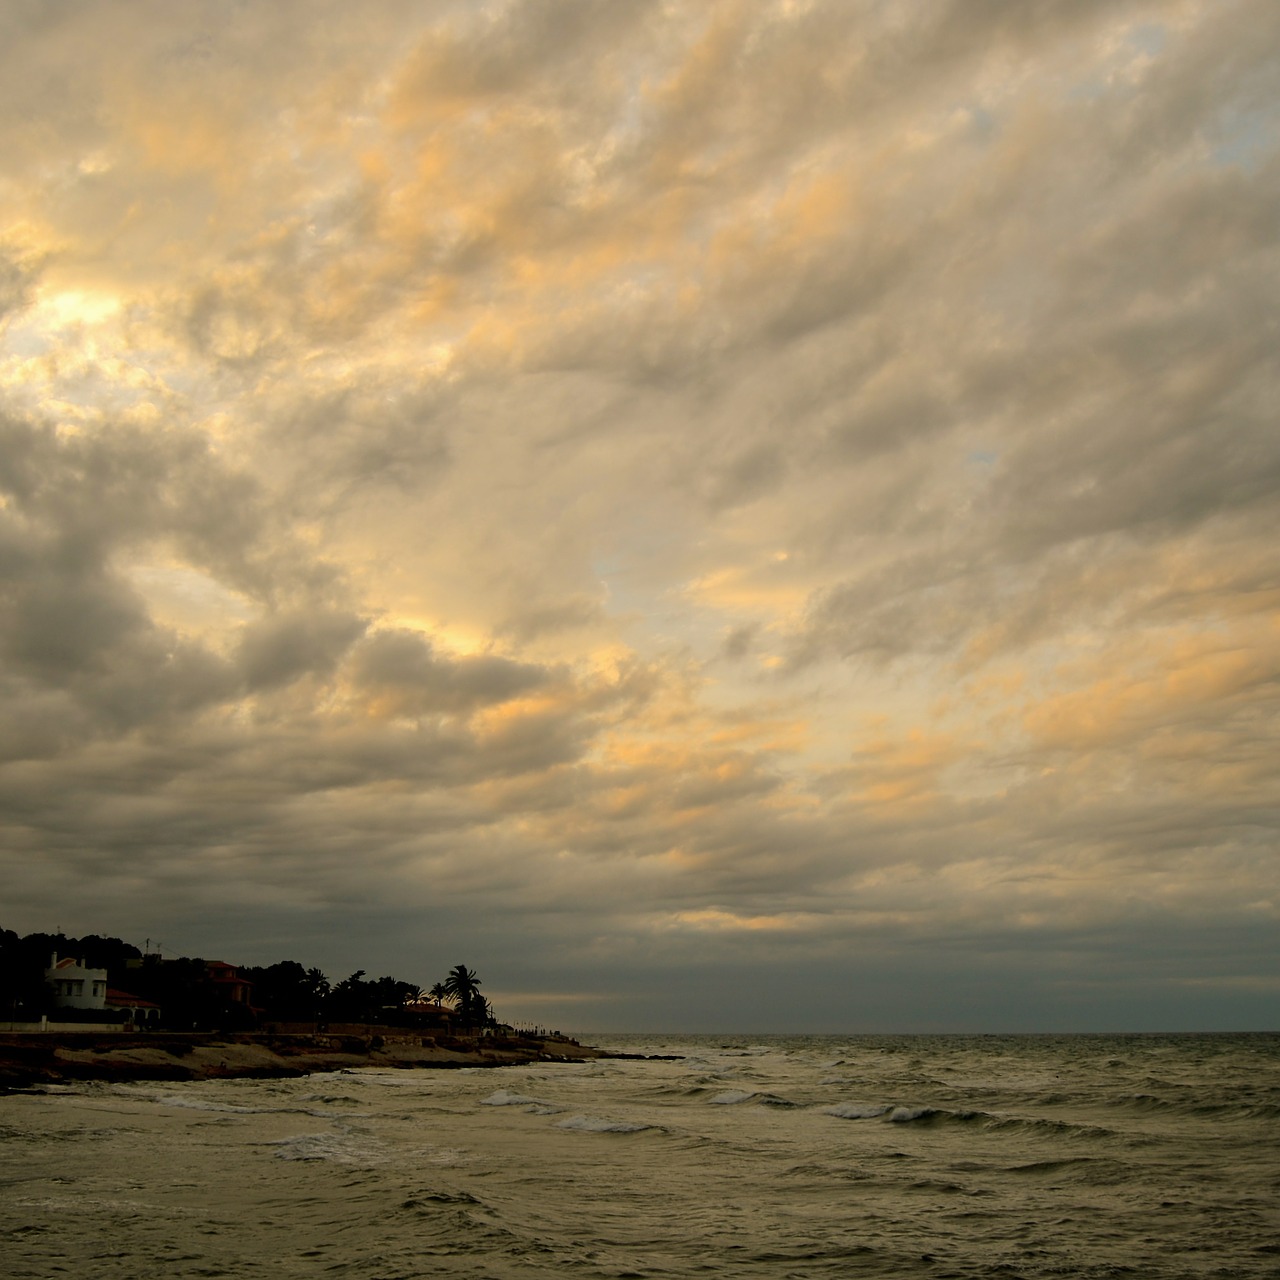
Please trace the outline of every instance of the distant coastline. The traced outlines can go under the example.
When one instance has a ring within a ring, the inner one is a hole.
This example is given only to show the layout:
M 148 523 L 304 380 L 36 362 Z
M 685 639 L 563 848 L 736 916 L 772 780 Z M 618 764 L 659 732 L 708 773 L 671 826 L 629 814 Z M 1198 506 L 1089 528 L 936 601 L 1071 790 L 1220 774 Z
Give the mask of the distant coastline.
M 562 1036 L 490 1035 L 471 1037 L 435 1037 L 389 1027 L 374 1026 L 305 1034 L 201 1032 L 83 1033 L 61 1031 L 0 1034 L 0 1092 L 85 1080 L 126 1081 L 181 1081 L 233 1078 L 290 1077 L 363 1068 L 444 1069 L 514 1066 L 535 1062 L 579 1062 L 617 1056 Z

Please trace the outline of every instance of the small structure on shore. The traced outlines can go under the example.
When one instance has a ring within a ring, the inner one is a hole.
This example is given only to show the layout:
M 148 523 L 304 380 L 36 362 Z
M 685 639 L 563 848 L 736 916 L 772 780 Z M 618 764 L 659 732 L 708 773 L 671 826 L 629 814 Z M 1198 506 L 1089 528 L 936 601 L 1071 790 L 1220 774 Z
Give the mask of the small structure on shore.
M 49 967 L 45 971 L 45 979 L 53 989 L 53 1000 L 56 1008 L 88 1010 L 103 1010 L 106 1006 L 108 970 L 87 968 L 81 960 L 69 957 L 60 959 L 54 951 Z
M 218 995 L 221 1002 L 231 1005 L 241 1005 L 247 1008 L 252 1006 L 253 984 L 241 975 L 237 967 L 222 961 L 204 961 L 205 981 Z
M 159 1005 L 128 992 L 108 987 L 106 995 L 105 1007 L 109 1010 L 125 1013 L 127 1023 L 138 1029 L 152 1028 L 159 1025 L 162 1011 Z

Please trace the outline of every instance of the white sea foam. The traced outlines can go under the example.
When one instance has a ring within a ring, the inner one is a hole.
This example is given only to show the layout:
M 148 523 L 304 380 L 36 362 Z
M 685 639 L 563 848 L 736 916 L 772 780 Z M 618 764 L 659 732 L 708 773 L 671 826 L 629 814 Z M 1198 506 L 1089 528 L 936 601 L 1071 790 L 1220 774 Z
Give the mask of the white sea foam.
M 899 1106 L 892 1109 L 888 1117 L 891 1122 L 898 1123 L 905 1123 L 927 1118 L 937 1114 L 936 1109 L 923 1106 L 911 1107 Z
M 890 1112 L 891 1108 L 888 1104 L 862 1103 L 842 1103 L 822 1108 L 822 1113 L 838 1118 L 852 1120 L 876 1118 Z
M 722 1105 L 737 1105 L 748 1101 L 757 1095 L 753 1091 L 731 1090 L 719 1094 L 708 1100 L 709 1104 Z
M 542 1099 L 509 1091 L 505 1089 L 500 1089 L 480 1101 L 482 1105 L 497 1107 L 510 1106 L 524 1108 L 532 1114 L 550 1115 L 561 1113 L 564 1109 Z

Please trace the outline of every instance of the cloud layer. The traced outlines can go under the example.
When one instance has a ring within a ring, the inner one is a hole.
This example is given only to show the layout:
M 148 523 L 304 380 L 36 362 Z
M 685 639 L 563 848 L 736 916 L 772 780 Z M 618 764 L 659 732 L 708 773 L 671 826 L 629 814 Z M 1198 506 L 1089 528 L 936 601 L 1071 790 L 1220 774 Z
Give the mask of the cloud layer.
M 509 3 L 480 5 L 9 5 L 0 27 L 0 847 L 6 927 L 159 935 L 171 948 L 433 979 L 461 958 L 481 971 L 502 1012 L 581 1027 L 810 1028 L 1273 1026 L 1280 676 L 1278 276 L 1280 23 L 1265 0 L 1075 3 Z

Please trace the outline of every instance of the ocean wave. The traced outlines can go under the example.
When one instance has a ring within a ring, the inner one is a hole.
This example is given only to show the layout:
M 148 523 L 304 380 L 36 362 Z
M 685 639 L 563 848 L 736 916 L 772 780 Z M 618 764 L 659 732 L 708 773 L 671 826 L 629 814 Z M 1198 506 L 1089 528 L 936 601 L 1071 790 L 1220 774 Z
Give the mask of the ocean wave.
M 712 1091 L 711 1087 L 703 1085 L 686 1085 L 678 1084 L 659 1085 L 651 1088 L 637 1091 L 640 1096 L 657 1099 L 691 1099 L 700 1097 Z
M 365 1106 L 366 1104 L 361 1100 L 346 1094 L 313 1094 L 304 1095 L 300 1100 L 304 1102 L 320 1103 L 331 1106 Z
M 12 1202 L 15 1208 L 32 1209 L 61 1216 L 69 1212 L 86 1215 L 101 1214 L 124 1218 L 141 1217 L 158 1219 L 192 1214 L 193 1210 L 166 1206 L 130 1199 L 94 1196 L 79 1194 L 72 1196 L 20 1197 Z
M 955 1110 L 925 1105 L 915 1106 L 898 1105 L 893 1107 L 885 1118 L 889 1122 L 899 1124 L 921 1123 L 938 1124 L 967 1124 L 991 1119 L 988 1113 L 976 1110 L 962 1109 Z
M 821 1108 L 822 1114 L 830 1115 L 837 1118 L 850 1120 L 871 1119 L 883 1116 L 893 1108 L 888 1104 L 864 1103 L 843 1103 Z
M 401 1209 L 424 1209 L 430 1206 L 453 1205 L 475 1205 L 484 1206 L 484 1202 L 467 1192 L 434 1191 L 421 1193 L 402 1202 Z
M 556 1127 L 572 1131 L 596 1133 L 635 1133 L 660 1128 L 657 1126 L 640 1122 L 619 1121 L 584 1115 L 575 1115 L 558 1122 Z
M 124 1096 L 156 1103 L 168 1107 L 219 1114 L 246 1115 L 301 1113 L 301 1108 L 256 1107 L 217 1101 L 212 1099 L 161 1092 L 129 1090 Z
M 1280 1115 L 1280 1104 L 1247 1096 L 1235 1098 L 1206 1096 L 1197 1094 L 1182 1098 L 1167 1098 L 1145 1093 L 1124 1094 L 1110 1099 L 1105 1104 L 1114 1109 L 1143 1113 L 1154 1113 L 1198 1117 L 1253 1119 L 1275 1118 Z
M 884 1122 L 896 1124 L 931 1123 L 967 1123 L 988 1118 L 984 1113 L 966 1110 L 951 1110 L 925 1105 L 906 1105 L 886 1103 L 849 1102 L 834 1104 L 820 1108 L 820 1113 L 846 1120 L 878 1119 Z
M 541 1099 L 509 1091 L 505 1089 L 500 1089 L 481 1100 L 481 1105 L 497 1107 L 513 1106 L 522 1108 L 532 1114 L 548 1115 L 560 1113 L 565 1109 L 554 1104 Z
M 300 1105 L 252 1106 L 204 1097 L 160 1091 L 130 1090 L 120 1090 L 119 1095 L 134 1100 L 146 1101 L 165 1107 L 223 1116 L 254 1115 L 298 1115 L 325 1119 L 361 1114 L 356 1111 L 344 1111 L 322 1107 Z M 342 1103 L 355 1107 L 361 1106 L 359 1100 L 345 1095 L 309 1095 L 298 1102 L 317 1101 L 331 1104 Z
M 1003 1172 L 1023 1177 L 1051 1177 L 1093 1186 L 1118 1185 L 1133 1180 L 1134 1168 L 1119 1161 L 1089 1157 L 1069 1157 L 1044 1160 L 1006 1167 Z
M 730 1090 L 719 1094 L 709 1099 L 708 1103 L 714 1105 L 737 1105 L 750 1100 L 755 1096 L 754 1091 L 742 1090 Z
M 889 1110 L 887 1117 L 888 1122 L 902 1124 L 936 1120 L 944 1118 L 951 1118 L 953 1114 L 940 1109 L 927 1106 L 896 1106 Z
M 1008 1130 L 1035 1133 L 1048 1136 L 1093 1140 L 1115 1138 L 1115 1131 L 1098 1125 L 1048 1118 L 1001 1115 L 985 1117 L 988 1129 L 994 1132 Z
M 317 1161 L 345 1165 L 367 1167 L 385 1162 L 386 1156 L 379 1143 L 344 1133 L 310 1133 L 267 1141 L 263 1145 L 276 1148 L 274 1153 L 277 1158 L 292 1161 Z
M 709 1105 L 738 1105 L 750 1102 L 759 1105 L 783 1108 L 793 1108 L 799 1104 L 780 1095 L 762 1091 L 744 1090 L 727 1090 L 707 1100 Z

